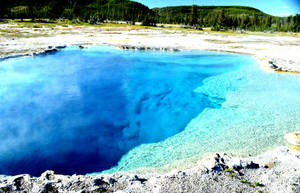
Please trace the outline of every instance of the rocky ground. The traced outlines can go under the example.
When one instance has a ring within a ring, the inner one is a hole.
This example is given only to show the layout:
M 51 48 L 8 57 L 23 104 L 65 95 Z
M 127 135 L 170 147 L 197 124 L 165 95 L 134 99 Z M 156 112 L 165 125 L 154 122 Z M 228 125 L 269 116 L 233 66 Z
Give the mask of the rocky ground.
M 0 192 L 30 192 L 34 193 L 43 192 L 76 192 L 80 193 L 87 192 L 130 192 L 134 193 L 145 192 L 159 192 L 163 193 L 192 192 L 220 192 L 224 193 L 243 192 L 257 192 L 296 193 L 300 192 L 300 152 L 284 147 L 278 147 L 278 148 L 255 157 L 243 158 L 232 157 L 223 153 L 213 155 L 199 161 L 196 167 L 183 171 L 176 171 L 165 174 L 150 173 L 141 175 L 125 172 L 110 174 L 91 175 L 89 176 L 75 175 L 69 176 L 57 174 L 53 171 L 46 171 L 39 177 L 33 177 L 27 174 L 14 176 L 0 176 Z

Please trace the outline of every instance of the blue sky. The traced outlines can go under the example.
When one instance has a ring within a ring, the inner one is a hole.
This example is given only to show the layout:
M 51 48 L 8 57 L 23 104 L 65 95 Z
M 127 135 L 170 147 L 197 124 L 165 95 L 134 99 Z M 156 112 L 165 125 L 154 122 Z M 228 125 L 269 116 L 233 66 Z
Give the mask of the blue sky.
M 134 1 L 140 2 L 146 5 L 151 8 L 156 7 L 172 6 L 181 5 L 189 5 L 193 4 L 202 5 L 236 5 L 249 6 L 254 7 L 261 10 L 266 13 L 278 16 L 296 15 L 294 14 L 299 13 L 300 13 L 300 0 L 136 0 Z

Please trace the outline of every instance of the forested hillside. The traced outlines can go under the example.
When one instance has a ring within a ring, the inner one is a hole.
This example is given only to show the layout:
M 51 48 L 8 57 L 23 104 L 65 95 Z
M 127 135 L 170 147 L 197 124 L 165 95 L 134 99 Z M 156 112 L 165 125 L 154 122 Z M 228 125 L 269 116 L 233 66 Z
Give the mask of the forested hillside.
M 231 16 L 244 15 L 252 15 L 254 14 L 258 16 L 266 16 L 268 15 L 264 13 L 257 9 L 249 7 L 235 6 L 194 6 L 197 12 L 197 14 L 199 18 L 208 22 L 212 22 L 213 24 L 214 16 L 215 16 L 222 12 L 223 10 Z M 159 22 L 166 23 L 184 23 L 189 24 L 192 8 L 192 6 L 177 6 L 175 7 L 154 8 L 153 10 L 159 17 Z M 211 18 L 208 17 L 213 17 Z
M 138 21 L 149 20 L 150 17 L 154 18 L 153 12 L 147 7 L 142 4 L 133 1 L 125 0 L 49 0 L 12 0 L 5 3 L 6 5 L 0 7 L 1 18 L 29 18 L 33 19 L 46 18 L 55 19 L 59 18 L 76 19 L 83 21 L 95 20 L 100 22 L 106 20 L 116 20 L 131 21 L 133 22 Z
M 255 31 L 271 30 L 278 31 L 291 31 L 300 32 L 300 15 L 287 17 L 277 17 L 266 14 L 257 9 L 249 7 L 237 6 L 176 6 L 178 7 L 173 7 L 157 8 L 153 9 L 157 16 L 159 23 L 177 23 L 195 25 L 202 27 L 212 27 L 217 30 L 222 29 L 245 29 Z
M 102 22 L 106 20 L 113 21 L 125 21 L 132 24 L 137 21 L 143 22 L 144 25 L 155 25 L 155 23 L 163 23 L 189 25 L 195 28 L 212 27 L 213 30 L 229 30 L 227 29 L 239 30 L 263 31 L 265 30 L 289 32 L 287 31 L 300 32 L 300 15 L 285 17 L 277 17 L 266 14 L 255 8 L 239 6 L 183 6 L 159 8 L 150 9 L 144 5 L 130 0 L 42 0 L 11 0 L 3 2 L 0 8 L 0 18 L 16 18 L 18 19 L 29 18 L 33 20 L 43 18 L 53 19 L 64 18 L 72 20 L 94 23 Z

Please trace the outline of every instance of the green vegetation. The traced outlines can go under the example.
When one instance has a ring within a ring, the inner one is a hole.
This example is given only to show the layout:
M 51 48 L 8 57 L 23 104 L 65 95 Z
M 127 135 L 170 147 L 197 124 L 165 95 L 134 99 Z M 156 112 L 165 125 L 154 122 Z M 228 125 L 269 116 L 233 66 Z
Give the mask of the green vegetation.
M 233 173 L 233 172 L 232 168 L 227 168 L 226 167 L 225 172 Z
M 235 178 L 236 180 L 237 176 L 235 174 L 231 173 L 227 173 L 227 177 L 228 176 L 232 178 Z
M 243 180 L 245 179 L 239 181 L 244 184 L 248 184 L 249 186 L 254 188 L 255 187 L 259 187 L 264 186 L 264 185 L 258 182 L 254 182 L 254 184 L 253 184 L 247 180 Z
M 264 30 L 275 31 L 281 31 L 288 32 L 286 31 L 300 32 L 300 15 L 285 17 L 277 17 L 266 14 L 257 9 L 249 7 L 239 6 L 194 6 L 181 6 L 173 7 L 157 8 L 153 9 L 157 16 L 159 23 L 179 23 L 185 25 L 190 25 L 194 26 L 196 24 L 202 27 L 211 27 L 215 30 L 226 30 L 230 29 L 237 30 L 264 31 Z M 197 20 L 195 22 L 195 15 L 197 16 Z
M 258 182 L 255 182 L 254 185 L 256 187 L 260 186 L 262 185 Z
M 190 19 L 189 24 L 193 26 L 199 25 L 198 24 L 198 15 L 197 6 L 195 5 L 193 5 L 191 9 Z
M 285 17 L 277 17 L 266 14 L 255 8 L 240 6 L 184 6 L 157 8 L 151 9 L 140 3 L 128 0 L 39 0 L 11 0 L 3 2 L 0 8 L 0 18 L 5 19 L 19 19 L 22 21 L 25 19 L 30 19 L 33 21 L 40 21 L 44 22 L 45 18 L 53 20 L 56 19 L 69 19 L 74 24 L 85 22 L 92 24 L 97 24 L 105 22 L 109 22 L 122 21 L 133 25 L 137 22 L 142 22 L 142 25 L 155 27 L 156 23 L 190 25 L 186 27 L 198 29 L 209 27 L 216 31 L 238 30 L 242 32 L 243 30 L 254 31 L 268 31 L 272 32 L 276 31 L 285 32 L 300 32 L 300 15 Z
M 225 171 L 227 175 L 228 176 L 236 179 L 237 177 L 234 172 L 232 168 L 226 168 Z
M 5 7 L 1 6 L 0 14 L 0 18 L 17 18 L 22 20 L 25 18 L 29 18 L 33 20 L 40 20 L 41 18 L 56 19 L 61 18 L 73 20 L 74 23 L 79 23 L 83 21 L 95 24 L 106 21 L 125 21 L 130 24 L 134 24 L 136 21 L 140 21 L 147 25 L 151 25 L 155 24 L 155 17 L 154 12 L 147 7 L 142 4 L 133 1 L 127 0 L 58 0 L 12 0 L 5 3 Z
M 240 180 L 241 183 L 247 184 L 251 184 L 249 181 L 245 180 Z

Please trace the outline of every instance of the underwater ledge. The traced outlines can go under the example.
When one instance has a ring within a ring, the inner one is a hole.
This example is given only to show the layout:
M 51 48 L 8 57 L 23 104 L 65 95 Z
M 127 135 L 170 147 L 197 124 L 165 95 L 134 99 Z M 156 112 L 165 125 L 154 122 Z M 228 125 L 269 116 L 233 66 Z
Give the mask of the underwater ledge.
M 174 161 L 177 162 L 175 166 L 171 164 L 167 164 L 161 167 L 159 165 L 156 169 L 143 168 L 142 170 L 136 168 L 129 172 L 118 172 L 118 169 L 113 169 L 108 172 L 114 172 L 111 174 L 99 174 L 84 176 L 77 175 L 69 176 L 57 175 L 53 172 L 49 171 L 46 172 L 40 177 L 41 183 L 37 183 L 35 182 L 38 178 L 27 175 L 20 175 L 12 177 L 6 176 L 0 176 L 0 187 L 3 191 L 32 190 L 33 186 L 41 188 L 38 191 L 56 189 L 59 191 L 70 191 L 71 189 L 59 185 L 60 182 L 71 184 L 74 184 L 70 186 L 78 190 L 94 191 L 96 190 L 111 191 L 122 190 L 117 188 L 122 186 L 126 190 L 134 191 L 139 189 L 147 192 L 156 188 L 152 183 L 153 178 L 164 178 L 160 183 L 164 183 L 174 176 L 176 180 L 181 180 L 187 176 L 192 170 L 201 168 L 200 172 L 204 177 L 207 171 L 210 175 L 216 171 L 221 172 L 221 176 L 226 175 L 231 172 L 226 171 L 226 168 L 231 168 L 236 165 L 239 166 L 239 163 L 245 162 L 245 164 L 240 164 L 242 169 L 234 169 L 238 171 L 242 170 L 246 173 L 255 167 L 256 171 L 262 172 L 265 168 L 278 168 L 273 166 L 271 162 L 272 167 L 268 166 L 267 160 L 277 160 L 281 168 L 283 164 L 285 168 L 283 174 L 288 166 L 286 162 L 285 157 L 294 163 L 299 163 L 299 152 L 291 150 L 285 147 L 281 147 L 271 151 L 269 150 L 283 144 L 282 136 L 286 133 L 295 130 L 291 128 L 297 128 L 299 123 L 294 120 L 288 119 L 293 122 L 293 126 L 288 130 L 285 126 L 285 131 L 280 132 L 279 136 L 277 135 L 276 143 L 260 151 L 255 150 L 250 153 L 246 152 L 239 155 L 246 156 L 259 154 L 262 152 L 268 152 L 256 157 L 242 158 L 232 157 L 225 154 L 215 154 L 213 159 L 219 158 L 227 161 L 226 164 L 221 161 L 217 161 L 212 164 L 212 167 L 205 165 L 203 171 L 203 163 L 198 164 L 203 160 L 208 159 L 207 155 L 214 151 L 209 152 L 204 156 L 193 158 L 181 159 Z M 191 122 L 187 127 L 190 132 L 194 132 L 193 130 L 196 126 L 199 117 L 203 119 L 204 116 L 209 121 L 209 117 L 216 112 L 211 112 L 209 108 L 206 113 L 208 115 L 200 115 Z M 224 93 L 218 93 L 214 90 L 211 90 L 205 86 L 202 86 L 195 90 L 212 96 L 212 98 L 217 98 Z M 223 77 L 215 77 L 206 81 L 205 84 L 209 85 L 218 83 Z M 235 103 L 233 103 L 226 101 L 224 104 L 225 107 L 233 108 L 237 108 Z M 262 186 L 267 190 L 275 190 L 272 184 L 267 184 L 271 182 L 266 182 L 266 185 Z M 200 186 L 203 188 L 211 183 L 212 179 L 206 176 L 209 180 Z M 296 164 L 292 164 L 290 169 L 294 171 L 300 171 Z M 170 182 L 168 190 L 171 190 L 178 187 Z M 297 186 L 297 175 L 292 174 L 293 181 Z M 235 90 L 237 88 L 232 88 L 233 92 L 228 94 L 231 98 L 235 91 L 236 92 L 240 92 Z M 240 162 L 234 162 L 237 163 L 233 165 L 227 164 L 232 162 L 232 160 L 236 161 L 238 158 Z M 240 185 L 232 185 L 233 189 L 235 189 L 243 184 L 235 182 Z M 159 166 L 162 172 L 168 174 L 157 174 Z M 238 80 L 242 77 L 235 74 L 234 79 Z M 78 182 L 82 182 L 82 186 L 75 185 L 76 180 Z M 213 184 L 211 188 L 216 188 L 221 184 Z M 192 162 L 183 167 L 178 166 L 188 162 Z M 230 87 L 230 81 L 227 81 L 225 86 Z M 242 144 L 245 142 L 238 142 L 234 146 Z M 193 146 L 188 148 L 197 148 L 197 143 Z M 173 169 L 183 171 L 169 172 Z M 275 136 L 266 136 L 268 140 Z M 270 158 L 268 156 L 272 156 L 278 154 L 279 156 Z M 233 153 L 233 155 L 237 155 L 236 152 L 232 152 L 228 151 L 229 153 Z M 245 108 L 254 104 L 249 104 L 244 106 Z M 251 179 L 256 179 L 256 178 L 249 174 Z M 165 185 L 161 185 L 161 192 Z M 281 189 L 283 184 L 278 184 Z M 274 101 L 274 104 L 278 104 L 278 101 Z M 227 109 L 228 113 L 233 109 Z M 225 136 L 229 138 L 236 136 Z M 132 183 L 137 186 L 133 188 Z M 215 139 L 216 142 L 222 139 Z M 264 161 L 259 163 L 256 160 Z M 265 137 L 261 137 L 262 142 Z M 257 141 L 252 141 L 254 145 Z M 282 75 L 274 75 L 278 77 Z M 167 165 L 167 169 L 163 169 Z M 17 184 L 21 181 L 21 185 Z M 240 112 L 245 113 L 245 110 Z M 139 174 L 138 176 L 134 174 L 133 173 Z M 196 179 L 195 176 L 191 179 Z M 275 117 L 271 119 L 274 121 Z M 241 131 L 237 136 L 242 133 Z M 293 104 L 289 104 L 290 107 Z M 249 162 L 248 160 L 254 160 Z M 122 179 L 119 182 L 118 179 Z M 166 189 L 164 192 L 168 192 Z M 225 193 L 228 190 L 224 190 Z M 256 132 L 251 130 L 250 130 L 252 132 Z M 259 188 L 263 190 L 264 188 Z

